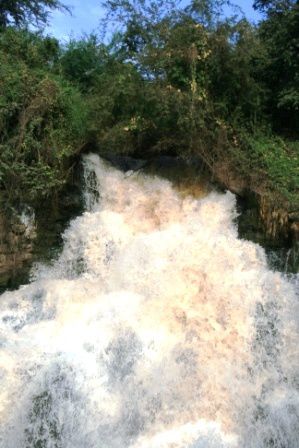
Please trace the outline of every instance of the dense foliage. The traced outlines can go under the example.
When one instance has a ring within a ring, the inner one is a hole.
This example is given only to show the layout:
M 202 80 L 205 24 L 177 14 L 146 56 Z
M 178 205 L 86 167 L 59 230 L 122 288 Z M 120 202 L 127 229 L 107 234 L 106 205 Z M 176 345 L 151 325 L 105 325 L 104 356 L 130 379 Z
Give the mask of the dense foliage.
M 85 102 L 78 90 L 53 70 L 56 61 L 60 50 L 57 41 L 24 31 L 17 31 L 9 29 L 4 33 L 0 33 L 0 176 L 1 188 L 9 200 L 16 200 L 37 201 L 60 189 L 65 182 L 70 158 L 80 147 L 86 139 L 87 113 Z
M 186 158 L 199 157 L 213 174 L 226 185 L 228 178 L 240 179 L 241 185 L 275 195 L 295 207 L 299 194 L 299 2 L 290 0 L 272 1 L 255 1 L 254 6 L 263 12 L 264 18 L 256 27 L 243 18 L 227 18 L 221 12 L 224 1 L 191 0 L 187 6 L 180 6 L 176 0 L 148 2 L 144 1 L 106 0 L 105 5 L 107 16 L 102 28 L 109 30 L 115 23 L 119 31 L 112 36 L 109 45 L 94 35 L 61 46 L 57 40 L 27 30 L 6 26 L 11 22 L 20 25 L 31 17 L 26 13 L 21 21 L 9 19 L 2 6 L 0 17 L 7 17 L 0 36 L 0 187 L 10 198 L 23 197 L 33 201 L 51 194 L 63 185 L 71 168 L 72 157 L 89 143 L 101 152 L 133 153 L 147 158 L 158 152 L 179 155 Z M 59 2 L 33 2 L 19 1 L 16 5 L 40 4 L 43 12 L 47 12 L 46 6 L 61 7 Z
M 47 24 L 48 18 L 49 10 L 61 9 L 67 11 L 68 9 L 58 0 L 1 0 L 0 5 L 0 27 L 5 27 L 12 24 L 19 27 L 22 26 L 26 26 L 29 22 L 36 25 Z

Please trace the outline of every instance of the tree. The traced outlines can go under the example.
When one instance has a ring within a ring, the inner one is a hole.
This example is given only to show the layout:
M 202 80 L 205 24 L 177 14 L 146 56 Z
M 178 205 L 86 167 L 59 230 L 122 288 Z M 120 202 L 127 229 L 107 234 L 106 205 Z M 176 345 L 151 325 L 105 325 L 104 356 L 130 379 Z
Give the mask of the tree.
M 90 90 L 93 86 L 95 78 L 98 74 L 102 72 L 105 60 L 107 59 L 107 51 L 106 46 L 99 43 L 97 37 L 94 35 L 90 35 L 78 41 L 72 39 L 67 45 L 60 60 L 62 72 L 67 79 L 72 82 L 79 85 L 82 90 L 86 92 Z
M 0 194 L 4 191 L 7 198 L 12 201 L 22 201 L 36 203 L 42 198 L 57 192 L 62 189 L 71 170 L 72 158 L 79 151 L 87 140 L 88 126 L 88 105 L 80 92 L 56 72 L 56 63 L 60 52 L 58 43 L 55 39 L 43 36 L 40 32 L 34 33 L 27 30 L 10 27 L 0 33 Z
M 22 27 L 28 25 L 29 23 L 38 26 L 47 24 L 50 10 L 61 9 L 59 10 L 69 11 L 69 9 L 58 0 L 1 0 L 0 5 L 0 29 L 10 25 L 14 25 L 18 27 Z
M 267 14 L 275 12 L 277 13 L 282 12 L 289 10 L 292 6 L 296 4 L 298 5 L 299 4 L 298 0 L 256 0 L 253 4 L 253 8 L 267 13 Z
M 229 20 L 219 23 L 214 32 L 209 34 L 209 45 L 211 53 L 208 61 L 209 93 L 213 102 L 215 110 L 222 118 L 236 124 L 246 125 L 247 128 L 251 128 L 262 122 L 262 105 L 264 94 L 262 86 L 259 77 L 259 68 L 264 63 L 265 51 L 259 40 L 256 28 L 244 19 L 239 21 Z
M 218 23 L 221 18 L 223 14 L 223 6 L 231 6 L 235 7 L 236 5 L 231 4 L 230 0 L 191 0 L 189 5 L 187 5 L 185 9 L 188 14 L 195 20 L 199 23 L 207 27 L 212 28 Z
M 258 30 L 261 41 L 266 51 L 266 55 L 265 64 L 262 71 L 261 76 L 268 91 L 267 109 L 272 119 L 276 131 L 294 135 L 298 135 L 299 123 L 298 111 L 299 109 L 299 61 L 297 56 L 299 43 L 299 2 L 292 0 L 286 0 L 282 1 L 260 1 L 255 4 L 266 9 L 267 16 L 265 20 L 261 22 Z

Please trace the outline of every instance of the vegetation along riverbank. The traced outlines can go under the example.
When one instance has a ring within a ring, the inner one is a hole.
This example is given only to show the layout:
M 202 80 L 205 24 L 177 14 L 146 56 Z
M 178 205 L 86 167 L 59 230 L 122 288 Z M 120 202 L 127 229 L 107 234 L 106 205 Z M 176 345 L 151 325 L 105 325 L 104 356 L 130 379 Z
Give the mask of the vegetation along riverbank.
M 164 155 L 178 158 L 185 162 L 200 161 L 201 170 L 207 173 L 212 181 L 242 197 L 246 208 L 252 210 L 257 227 L 263 228 L 265 238 L 275 244 L 296 244 L 299 235 L 299 2 L 291 0 L 274 1 L 256 0 L 253 6 L 262 13 L 262 20 L 254 25 L 241 15 L 229 16 L 223 14 L 224 0 L 190 1 L 182 6 L 176 1 L 135 2 L 120 0 L 104 2 L 105 18 L 101 23 L 99 33 L 62 43 L 41 31 L 49 19 L 48 10 L 60 8 L 67 14 L 67 8 L 55 0 L 27 0 L 12 2 L 4 0 L 0 6 L 0 190 L 1 214 L 0 227 L 2 238 L 0 248 L 3 270 L 14 260 L 12 246 L 20 244 L 20 237 L 25 231 L 19 221 L 13 224 L 14 211 L 29 207 L 39 217 L 47 202 L 47 209 L 56 210 L 64 203 L 63 197 L 69 198 L 70 185 L 76 185 L 76 172 L 81 154 L 91 149 L 103 156 L 122 155 L 148 160 Z M 25 241 L 26 250 L 31 253 L 31 243 Z

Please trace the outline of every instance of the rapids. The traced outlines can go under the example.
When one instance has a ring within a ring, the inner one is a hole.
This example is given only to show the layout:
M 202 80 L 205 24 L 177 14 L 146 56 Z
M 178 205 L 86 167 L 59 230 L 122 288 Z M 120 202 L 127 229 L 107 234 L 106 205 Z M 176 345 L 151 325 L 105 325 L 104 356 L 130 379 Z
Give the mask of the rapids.
M 8 448 L 299 448 L 299 391 L 298 326 L 299 321 L 298 276 L 292 279 L 269 269 L 263 248 L 253 243 L 239 239 L 234 219 L 236 215 L 235 198 L 232 194 L 210 193 L 201 199 L 180 194 L 169 181 L 138 173 L 123 173 L 106 165 L 98 156 L 90 155 L 85 157 L 85 213 L 72 221 L 64 236 L 64 248 L 58 259 L 49 266 L 36 266 L 31 283 L 13 292 L 5 292 L 0 299 L 0 447 Z

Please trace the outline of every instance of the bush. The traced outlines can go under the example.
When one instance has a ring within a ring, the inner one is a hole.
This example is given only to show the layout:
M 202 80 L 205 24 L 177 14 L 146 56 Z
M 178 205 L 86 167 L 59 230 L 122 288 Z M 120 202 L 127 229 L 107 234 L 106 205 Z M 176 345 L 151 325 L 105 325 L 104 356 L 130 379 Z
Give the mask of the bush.
M 42 38 L 35 35 L 28 37 L 30 53 L 37 54 L 33 68 L 27 61 L 28 53 L 19 52 L 20 36 L 24 35 L 23 31 L 19 32 L 8 30 L 9 39 L 2 33 L 0 41 L 0 179 L 1 187 L 11 200 L 18 199 L 34 202 L 60 189 L 67 180 L 71 157 L 77 152 L 86 140 L 87 136 L 87 123 L 88 111 L 86 103 L 77 89 L 51 71 L 51 67 L 44 66 L 45 58 L 40 50 L 46 42 L 41 43 Z M 12 43 L 8 50 L 6 44 L 8 40 Z M 16 43 L 16 52 L 12 42 Z

